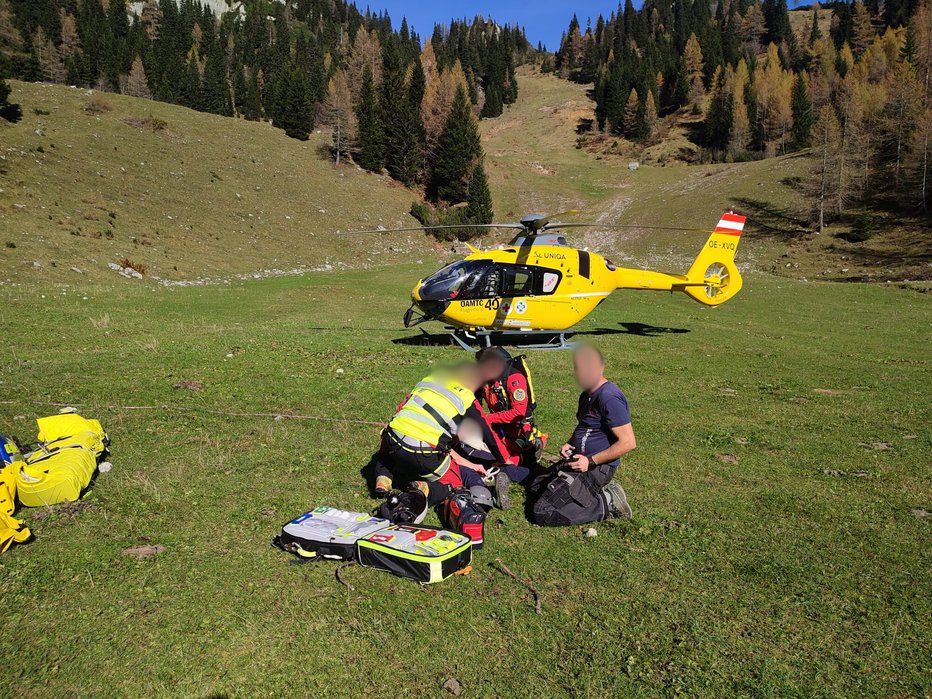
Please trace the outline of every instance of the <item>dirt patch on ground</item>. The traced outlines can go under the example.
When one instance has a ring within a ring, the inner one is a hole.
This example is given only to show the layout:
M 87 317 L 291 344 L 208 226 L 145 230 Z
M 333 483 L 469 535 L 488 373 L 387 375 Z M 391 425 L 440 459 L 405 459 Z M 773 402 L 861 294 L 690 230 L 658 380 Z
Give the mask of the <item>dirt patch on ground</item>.
M 165 546 L 160 544 L 146 544 L 127 548 L 122 551 L 122 555 L 138 558 L 147 558 L 156 555 L 165 551 Z
M 552 176 L 556 174 L 556 170 L 552 168 L 546 166 L 539 162 L 535 161 L 533 162 L 527 162 L 526 164 L 528 168 L 537 173 L 543 175 L 548 176 Z
M 518 120 L 511 119 L 505 120 L 503 119 L 489 128 L 484 134 L 484 138 L 488 139 L 492 138 L 501 133 L 520 124 Z
M 200 391 L 204 388 L 202 382 L 195 380 L 181 380 L 173 384 L 173 388 L 178 389 L 196 391 Z
M 32 522 L 42 522 L 54 516 L 63 516 L 73 520 L 78 515 L 83 512 L 98 510 L 98 504 L 92 501 L 77 501 L 75 502 L 65 502 L 41 508 L 35 509 L 32 513 Z

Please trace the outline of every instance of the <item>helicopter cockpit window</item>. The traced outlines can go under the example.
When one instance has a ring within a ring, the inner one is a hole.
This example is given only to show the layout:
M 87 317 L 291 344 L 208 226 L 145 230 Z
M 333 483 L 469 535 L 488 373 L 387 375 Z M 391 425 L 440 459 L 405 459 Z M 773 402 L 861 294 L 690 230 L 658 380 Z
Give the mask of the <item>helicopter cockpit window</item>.
M 498 296 L 500 292 L 502 276 L 502 269 L 499 267 L 495 267 L 484 276 L 474 288 L 474 298 L 492 298 Z
M 462 260 L 443 268 L 424 281 L 419 293 L 422 300 L 436 300 L 443 301 L 460 298 L 475 298 L 475 288 L 491 265 L 489 261 L 473 260 Z
M 534 295 L 533 272 L 530 268 L 516 267 L 518 268 L 506 268 L 504 275 L 504 282 L 501 295 L 508 298 L 512 297 Z

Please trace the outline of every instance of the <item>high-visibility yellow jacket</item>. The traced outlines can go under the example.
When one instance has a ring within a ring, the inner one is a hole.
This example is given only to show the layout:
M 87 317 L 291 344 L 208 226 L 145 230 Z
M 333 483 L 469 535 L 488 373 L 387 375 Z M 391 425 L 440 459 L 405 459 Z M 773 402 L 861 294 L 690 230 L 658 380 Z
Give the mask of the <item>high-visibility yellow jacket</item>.
M 30 536 L 30 530 L 24 527 L 21 521 L 13 517 L 15 508 L 16 482 L 15 474 L 22 463 L 22 457 L 15 443 L 5 436 L 0 435 L 0 449 L 4 458 L 0 459 L 0 553 L 6 551 L 14 542 L 21 543 L 27 540 Z
M 431 375 L 419 382 L 389 424 L 389 428 L 399 435 L 412 440 L 424 442 L 433 446 L 441 445 L 456 434 L 458 420 L 475 400 L 475 395 L 472 391 L 453 378 Z

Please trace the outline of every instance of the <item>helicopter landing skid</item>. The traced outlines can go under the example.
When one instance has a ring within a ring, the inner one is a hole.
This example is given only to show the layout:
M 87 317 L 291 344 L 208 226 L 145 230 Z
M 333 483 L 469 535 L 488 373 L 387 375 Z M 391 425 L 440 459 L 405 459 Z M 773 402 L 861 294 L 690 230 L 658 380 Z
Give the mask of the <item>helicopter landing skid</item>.
M 463 349 L 471 352 L 484 347 L 489 347 L 497 344 L 518 346 L 524 349 L 557 350 L 572 349 L 577 344 L 566 340 L 566 332 L 546 331 L 509 331 L 469 330 L 447 327 L 454 342 Z M 541 342 L 526 342 L 521 340 L 530 340 L 534 338 L 542 338 Z

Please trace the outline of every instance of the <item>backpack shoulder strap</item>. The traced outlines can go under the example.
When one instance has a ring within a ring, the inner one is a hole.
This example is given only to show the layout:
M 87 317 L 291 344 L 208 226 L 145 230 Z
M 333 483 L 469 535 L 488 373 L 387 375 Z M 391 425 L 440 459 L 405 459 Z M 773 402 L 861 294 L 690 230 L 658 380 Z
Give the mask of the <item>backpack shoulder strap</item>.
M 526 355 L 521 354 L 513 358 L 512 363 L 512 367 L 522 373 L 527 380 L 529 396 L 529 412 L 535 410 L 537 406 L 536 395 L 530 370 L 526 360 Z

